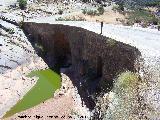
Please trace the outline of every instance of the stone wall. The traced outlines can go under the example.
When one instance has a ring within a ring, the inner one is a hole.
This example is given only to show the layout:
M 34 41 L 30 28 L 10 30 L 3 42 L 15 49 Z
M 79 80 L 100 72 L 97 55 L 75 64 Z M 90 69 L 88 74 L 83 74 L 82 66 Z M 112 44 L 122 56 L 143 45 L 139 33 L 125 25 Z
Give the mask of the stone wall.
M 65 64 L 72 62 L 71 63 L 73 68 L 79 76 L 84 76 L 89 73 L 97 78 L 100 78 L 102 89 L 106 88 L 108 84 L 112 83 L 113 79 L 121 72 L 126 71 L 124 70 L 135 71 L 139 69 L 135 67 L 135 62 L 138 57 L 141 53 L 136 48 L 126 44 L 119 42 L 87 30 L 80 28 L 71 26 L 56 24 L 31 23 L 27 22 L 29 23 L 24 23 L 23 27 L 25 32 L 30 36 L 32 42 L 40 42 L 45 48 L 48 52 L 56 61 L 60 61 Z

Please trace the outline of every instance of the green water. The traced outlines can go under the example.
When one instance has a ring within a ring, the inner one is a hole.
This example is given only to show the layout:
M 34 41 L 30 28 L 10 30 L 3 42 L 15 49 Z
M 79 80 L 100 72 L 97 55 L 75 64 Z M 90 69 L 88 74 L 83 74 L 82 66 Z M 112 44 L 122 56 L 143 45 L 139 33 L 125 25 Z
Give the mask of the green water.
M 23 111 L 39 104 L 52 97 L 53 97 L 53 93 L 59 88 L 60 88 L 61 84 L 60 75 L 56 73 L 50 69 L 46 69 L 48 70 L 34 71 L 33 71 L 26 77 L 31 77 L 35 76 L 39 77 L 39 78 L 35 86 L 24 96 L 22 100 L 21 100 L 13 107 L 12 107 L 10 111 L 8 111 L 4 117 L 5 118 L 14 115 L 16 113 Z

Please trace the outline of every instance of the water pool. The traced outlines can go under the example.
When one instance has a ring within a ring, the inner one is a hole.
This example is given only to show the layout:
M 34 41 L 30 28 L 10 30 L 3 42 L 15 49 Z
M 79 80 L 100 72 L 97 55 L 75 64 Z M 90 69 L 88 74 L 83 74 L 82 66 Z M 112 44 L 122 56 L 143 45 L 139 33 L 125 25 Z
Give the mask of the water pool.
M 33 71 L 27 75 L 27 77 L 31 77 L 35 76 L 39 77 L 39 78 L 36 84 L 19 102 L 8 111 L 4 117 L 4 118 L 9 117 L 15 114 L 16 113 L 20 112 L 35 106 L 39 104 L 52 97 L 55 91 L 60 88 L 61 84 L 61 80 L 60 75 L 50 69 L 46 69 L 48 70 Z

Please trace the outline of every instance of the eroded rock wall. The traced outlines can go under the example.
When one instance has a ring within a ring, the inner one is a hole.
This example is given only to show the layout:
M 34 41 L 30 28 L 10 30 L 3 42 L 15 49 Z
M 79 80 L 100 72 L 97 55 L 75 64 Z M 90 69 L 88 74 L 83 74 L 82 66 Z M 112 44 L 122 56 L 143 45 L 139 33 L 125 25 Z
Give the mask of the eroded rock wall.
M 105 88 L 107 84 L 113 81 L 113 78 L 121 72 L 126 71 L 124 70 L 135 71 L 139 69 L 135 66 L 135 62 L 140 54 L 140 52 L 136 48 L 123 43 L 119 42 L 87 30 L 80 28 L 71 26 L 56 24 L 31 23 L 27 22 L 29 23 L 24 23 L 23 27 L 25 32 L 32 38 L 31 41 L 37 41 L 41 43 L 45 48 L 48 52 L 48 54 L 52 55 L 55 60 L 64 62 L 63 60 L 67 61 L 71 61 L 73 69 L 81 76 L 84 76 L 89 73 L 92 72 L 94 76 L 101 79 L 100 83 L 104 86 L 101 88 Z

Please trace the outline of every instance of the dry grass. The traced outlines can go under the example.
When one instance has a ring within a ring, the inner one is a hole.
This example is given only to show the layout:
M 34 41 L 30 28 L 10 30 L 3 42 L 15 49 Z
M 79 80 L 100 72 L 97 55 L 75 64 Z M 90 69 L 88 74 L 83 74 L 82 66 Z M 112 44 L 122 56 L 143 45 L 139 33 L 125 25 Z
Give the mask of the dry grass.
M 84 14 L 79 12 L 76 14 L 71 15 L 67 16 L 66 17 L 66 18 L 70 18 L 74 17 L 74 18 L 78 19 L 80 18 L 85 20 L 86 21 L 95 22 L 99 22 L 103 21 L 105 23 L 110 24 L 108 23 L 113 24 L 121 24 L 121 21 L 126 21 L 125 16 L 125 15 L 119 13 L 112 10 L 108 10 L 104 12 L 103 15 L 98 15 L 94 16 L 88 15 L 84 15 Z
M 138 75 L 129 71 L 123 73 L 121 73 L 115 81 L 113 89 L 109 96 L 112 96 L 108 98 L 109 100 L 108 109 L 106 111 L 105 119 L 122 120 L 137 120 L 138 118 L 138 102 L 137 98 L 138 90 L 137 92 L 138 86 Z

